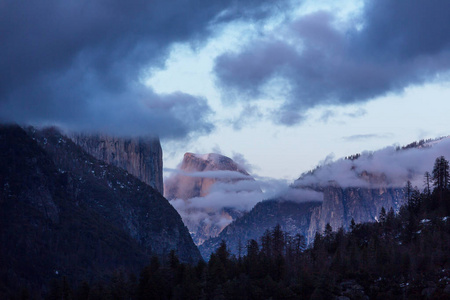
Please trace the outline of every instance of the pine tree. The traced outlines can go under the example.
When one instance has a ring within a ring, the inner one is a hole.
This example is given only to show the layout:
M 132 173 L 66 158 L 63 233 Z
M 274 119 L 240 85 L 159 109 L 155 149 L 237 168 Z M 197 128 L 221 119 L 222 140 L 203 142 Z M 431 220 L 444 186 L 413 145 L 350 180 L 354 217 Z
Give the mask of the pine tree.
M 261 238 L 261 253 L 266 257 L 272 257 L 272 237 L 271 233 L 269 229 L 267 229 Z
M 230 253 L 227 248 L 226 242 L 223 240 L 222 240 L 218 249 L 216 250 L 216 254 L 220 261 L 224 264 L 226 264 L 228 259 L 230 255 Z
M 379 222 L 381 223 L 385 223 L 386 219 L 386 211 L 384 207 L 382 207 L 380 213 L 379 218 Z
M 335 250 L 335 237 L 332 227 L 328 222 L 325 227 L 324 232 L 323 238 L 324 238 L 325 247 L 327 250 L 327 251 L 331 253 L 332 252 Z
M 331 239 L 332 235 L 332 226 L 328 223 L 327 223 L 324 230 L 324 237 L 327 241 L 327 239 Z
M 439 156 L 435 161 L 435 162 L 432 174 L 432 178 L 434 187 L 440 192 L 448 188 L 449 184 L 450 177 L 449 172 L 449 162 L 443 157 L 445 156 Z
M 424 173 L 424 193 L 426 196 L 427 200 L 429 200 L 431 196 L 431 185 L 432 177 L 431 175 L 428 171 Z
M 356 228 L 356 224 L 354 218 L 352 218 L 350 224 L 350 230 L 352 231 Z
M 239 236 L 238 243 L 238 258 L 240 262 L 241 260 L 242 252 L 242 248 L 243 248 L 241 239 Z
M 272 250 L 273 248 L 272 253 L 274 257 L 282 256 L 284 254 L 285 242 L 284 238 L 284 234 L 279 223 L 274 228 L 271 234 L 272 238 Z
M 408 203 L 411 199 L 412 194 L 413 190 L 413 188 L 411 182 L 408 180 L 403 190 L 404 190 L 405 198 L 407 202 Z
M 252 239 L 248 241 L 247 246 L 247 258 L 251 259 L 256 258 L 257 258 L 259 251 L 259 246 L 256 240 Z

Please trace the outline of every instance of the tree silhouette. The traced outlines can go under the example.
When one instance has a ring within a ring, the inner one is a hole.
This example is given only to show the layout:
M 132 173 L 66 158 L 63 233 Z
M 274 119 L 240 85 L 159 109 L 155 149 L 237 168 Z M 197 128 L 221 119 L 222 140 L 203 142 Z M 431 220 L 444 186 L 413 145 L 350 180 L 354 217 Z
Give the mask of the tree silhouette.
M 436 159 L 432 173 L 433 184 L 436 189 L 440 192 L 448 188 L 450 176 L 449 175 L 449 162 L 443 157 L 445 156 L 441 156 Z

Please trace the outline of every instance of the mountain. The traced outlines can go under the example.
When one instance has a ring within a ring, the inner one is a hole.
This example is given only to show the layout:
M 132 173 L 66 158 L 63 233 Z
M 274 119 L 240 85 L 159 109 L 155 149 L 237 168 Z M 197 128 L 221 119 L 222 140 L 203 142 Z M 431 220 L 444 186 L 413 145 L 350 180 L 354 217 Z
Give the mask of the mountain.
M 226 241 L 228 247 L 231 253 L 239 256 L 239 247 L 242 255 L 246 253 L 246 244 L 248 240 L 253 239 L 259 242 L 259 239 L 267 229 L 271 229 L 279 223 L 285 231 L 293 235 L 297 233 L 305 233 L 309 230 L 312 214 L 315 208 L 320 207 L 321 203 L 312 201 L 311 202 L 297 203 L 290 201 L 267 200 L 256 204 L 253 209 L 224 228 L 222 232 L 216 237 L 206 240 L 199 248 L 202 255 L 207 260 L 213 252 L 218 248 L 222 240 Z
M 341 227 L 348 231 L 352 218 L 356 223 L 371 222 L 376 221 L 383 206 L 387 211 L 391 208 L 396 212 L 404 202 L 404 193 L 403 188 L 389 188 L 387 184 L 383 186 L 371 187 L 343 187 L 331 182 L 330 185 L 322 189 L 324 195 L 322 204 L 314 209 L 312 213 L 309 227 L 307 232 L 302 232 L 310 243 L 312 242 L 316 232 L 323 232 L 326 224 L 329 223 L 335 231 Z
M 163 194 L 163 174 L 162 151 L 160 143 L 158 138 L 121 138 L 103 135 L 72 134 L 70 137 L 73 141 L 87 152 L 96 158 L 109 164 L 117 166 L 127 171 Z
M 225 228 L 216 238 L 206 240 L 199 248 L 204 258 L 208 259 L 211 253 L 215 250 L 222 240 L 226 241 L 227 245 L 233 254 L 238 255 L 239 242 L 245 246 L 245 242 L 250 239 L 258 240 L 266 230 L 279 224 L 283 230 L 292 235 L 299 234 L 305 236 L 308 243 L 313 241 L 316 232 L 322 232 L 328 222 L 335 231 L 341 227 L 348 229 L 352 218 L 358 223 L 375 221 L 383 206 L 388 210 L 392 207 L 396 212 L 403 202 L 404 194 L 402 188 L 372 187 L 363 188 L 357 187 L 342 187 L 335 183 L 330 183 L 325 187 L 315 189 L 323 194 L 323 201 L 312 201 L 307 198 L 300 201 L 292 199 L 276 199 L 268 200 L 258 203 L 252 210 L 236 220 Z
M 195 176 L 189 176 L 189 173 L 197 172 L 220 171 L 228 171 L 241 173 L 245 177 L 251 177 L 248 173 L 230 158 L 219 154 L 213 153 L 202 155 L 191 153 L 185 153 L 181 165 L 178 169 L 182 172 L 166 180 L 165 187 L 165 197 L 168 199 L 181 199 L 186 200 L 197 197 L 202 197 L 207 195 L 212 185 L 217 182 L 232 182 L 243 178 L 238 179 L 223 177 L 222 178 L 213 176 L 209 177 L 202 177 L 200 173 Z
M 179 215 L 161 194 L 124 170 L 95 159 L 71 140 L 54 129 L 37 130 L 30 128 L 25 130 L 17 126 L 1 125 L 0 130 L 0 276 L 0 298 L 25 287 L 39 294 L 46 291 L 50 280 L 65 276 L 72 282 L 100 280 L 112 274 L 113 270 L 124 269 L 136 272 L 146 264 L 152 255 L 164 256 L 174 249 L 182 261 L 195 262 L 201 257 Z
M 186 153 L 180 166 L 176 173 L 165 181 L 165 195 L 179 212 L 190 231 L 195 243 L 200 246 L 207 238 L 216 236 L 231 222 L 253 206 L 252 202 L 248 196 L 261 193 L 260 189 L 253 178 L 246 171 L 230 158 L 219 154 L 212 153 L 201 155 L 190 153 Z
M 291 196 L 297 192 L 298 196 L 283 197 L 259 203 L 250 211 L 226 227 L 217 237 L 205 241 L 199 248 L 204 258 L 208 259 L 210 254 L 216 249 L 221 240 L 225 241 L 233 254 L 238 254 L 239 239 L 244 244 L 249 238 L 254 239 L 259 238 L 265 230 L 273 228 L 276 223 L 280 224 L 282 229 L 292 235 L 298 233 L 304 235 L 308 242 L 312 242 L 317 231 L 322 234 L 328 222 L 335 231 L 341 228 L 348 230 L 352 219 L 357 223 L 376 222 L 383 206 L 387 212 L 391 208 L 396 212 L 406 202 L 404 188 L 407 181 L 411 181 L 415 190 L 423 186 L 423 176 L 426 171 L 431 172 L 430 168 L 438 156 L 450 156 L 450 138 L 439 138 L 441 139 L 423 141 L 412 143 L 404 147 L 390 147 L 376 151 L 354 155 L 325 164 L 309 172 L 305 173 L 291 185 Z M 322 194 L 322 201 L 315 201 L 307 195 L 312 191 Z

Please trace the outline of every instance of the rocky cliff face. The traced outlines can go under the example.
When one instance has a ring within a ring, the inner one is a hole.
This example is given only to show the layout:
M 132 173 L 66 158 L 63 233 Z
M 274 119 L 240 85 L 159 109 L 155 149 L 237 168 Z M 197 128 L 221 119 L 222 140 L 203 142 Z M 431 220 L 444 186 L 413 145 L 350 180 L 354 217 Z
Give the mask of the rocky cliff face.
M 206 240 L 199 248 L 204 259 L 208 260 L 210 256 L 220 244 L 221 240 L 225 240 L 231 253 L 239 256 L 239 248 L 241 248 L 241 255 L 246 254 L 246 244 L 248 240 L 253 239 L 260 242 L 260 238 L 267 229 L 272 229 L 279 223 L 283 230 L 293 235 L 297 233 L 305 234 L 309 229 L 312 214 L 316 208 L 320 207 L 321 202 L 311 202 L 297 203 L 290 201 L 268 200 L 259 203 L 249 212 L 245 214 L 226 227 L 217 237 Z
M 336 181 L 331 180 L 326 182 L 315 181 L 315 185 L 307 178 L 300 178 L 292 188 L 312 190 L 323 194 L 323 201 L 312 202 L 307 198 L 294 201 L 285 201 L 277 200 L 261 202 L 250 211 L 232 223 L 215 239 L 208 240 L 199 248 L 205 260 L 223 238 L 232 251 L 236 255 L 238 241 L 245 242 L 250 238 L 255 239 L 259 238 L 265 230 L 273 228 L 278 222 L 282 229 L 292 234 L 300 233 L 306 237 L 307 242 L 312 242 L 316 232 L 323 232 L 326 224 L 329 223 L 335 231 L 341 227 L 348 230 L 352 218 L 358 223 L 376 221 L 383 206 L 387 211 L 392 207 L 396 212 L 404 202 L 404 193 L 402 188 L 390 187 L 390 182 L 384 174 L 371 174 L 366 171 L 358 172 L 351 170 L 358 179 L 353 181 L 360 186 L 343 187 Z M 313 176 L 313 172 L 304 176 Z M 305 181 L 309 185 L 304 185 Z
M 121 138 L 102 135 L 93 135 L 75 134 L 71 136 L 73 141 L 87 152 L 96 158 L 105 162 L 121 168 L 133 175 L 157 190 L 164 195 L 163 186 L 163 174 L 162 151 L 159 139 L 155 138 Z
M 165 195 L 167 199 L 174 200 L 173 204 L 177 208 L 189 230 L 196 244 L 200 246 L 207 238 L 217 236 L 225 227 L 235 219 L 243 214 L 246 209 L 236 207 L 236 203 L 232 203 L 238 193 L 254 192 L 261 193 L 259 187 L 255 186 L 255 181 L 248 173 L 230 158 L 217 154 L 212 153 L 203 155 L 190 153 L 186 153 L 179 168 L 179 172 L 165 181 Z M 240 184 L 245 183 L 237 188 L 234 187 Z M 229 187 L 233 191 L 225 191 Z
M 209 190 L 214 183 L 219 182 L 232 182 L 240 179 L 236 179 L 223 177 L 213 177 L 189 176 L 189 173 L 197 172 L 218 171 L 226 171 L 239 172 L 245 176 L 249 176 L 249 174 L 231 159 L 222 155 L 213 153 L 201 155 L 190 153 L 185 153 L 183 160 L 179 169 L 182 172 L 188 174 L 178 174 L 166 180 L 165 187 L 165 197 L 168 199 L 181 199 L 185 200 L 197 197 L 203 197 L 209 194 Z
M 210 255 L 219 245 L 221 240 L 225 240 L 231 252 L 237 256 L 239 242 L 243 245 L 250 239 L 258 240 L 267 229 L 272 229 L 275 225 L 280 224 L 283 230 L 293 235 L 298 233 L 304 235 L 308 243 L 313 242 L 316 231 L 322 233 L 328 222 L 335 231 L 341 227 L 348 230 L 352 218 L 358 223 L 376 221 L 383 206 L 387 211 L 392 207 L 396 212 L 403 202 L 404 194 L 401 188 L 378 187 L 374 188 L 359 188 L 355 187 L 345 188 L 341 187 L 335 183 L 331 183 L 318 191 L 323 192 L 323 202 L 300 202 L 273 200 L 260 202 L 250 211 L 229 225 L 215 238 L 206 240 L 199 248 L 204 259 L 208 259 Z
M 348 230 L 352 217 L 356 223 L 376 221 L 383 206 L 387 211 L 392 207 L 396 212 L 404 202 L 404 194 L 402 188 L 389 188 L 385 187 L 367 188 L 353 187 L 343 188 L 334 183 L 323 189 L 324 197 L 323 203 L 313 210 L 309 227 L 307 231 L 302 233 L 306 236 L 308 241 L 312 241 L 316 232 L 323 232 L 326 224 L 329 223 L 335 231 L 341 227 Z
M 74 283 L 83 280 L 102 280 L 118 268 L 138 272 L 149 260 L 152 255 L 164 256 L 174 249 L 182 261 L 194 262 L 201 257 L 179 215 L 163 196 L 152 188 L 120 168 L 99 161 L 54 129 L 39 131 L 31 128 L 26 131 L 16 126 L 0 126 L 0 277 L 7 279 L 0 281 L 0 296 L 24 286 L 38 293 L 53 279 L 59 279 L 64 276 Z

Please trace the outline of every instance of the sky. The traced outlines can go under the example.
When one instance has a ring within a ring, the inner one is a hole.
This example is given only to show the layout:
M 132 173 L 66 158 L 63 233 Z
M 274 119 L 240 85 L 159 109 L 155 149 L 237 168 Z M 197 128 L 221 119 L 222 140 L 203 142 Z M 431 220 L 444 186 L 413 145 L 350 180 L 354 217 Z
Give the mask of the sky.
M 70 131 L 104 132 L 121 136 L 159 136 L 164 150 L 164 163 L 167 170 L 175 168 L 186 152 L 202 153 L 217 152 L 236 159 L 247 166 L 251 174 L 293 181 L 302 173 L 331 158 L 335 159 L 367 150 L 374 150 L 395 144 L 404 145 L 416 140 L 449 135 L 450 63 L 450 2 L 445 0 L 427 1 L 370 1 L 254 0 L 232 1 L 208 0 L 146 1 L 142 0 L 64 1 L 49 0 L 44 2 L 0 0 L 0 121 L 36 125 L 55 125 Z

